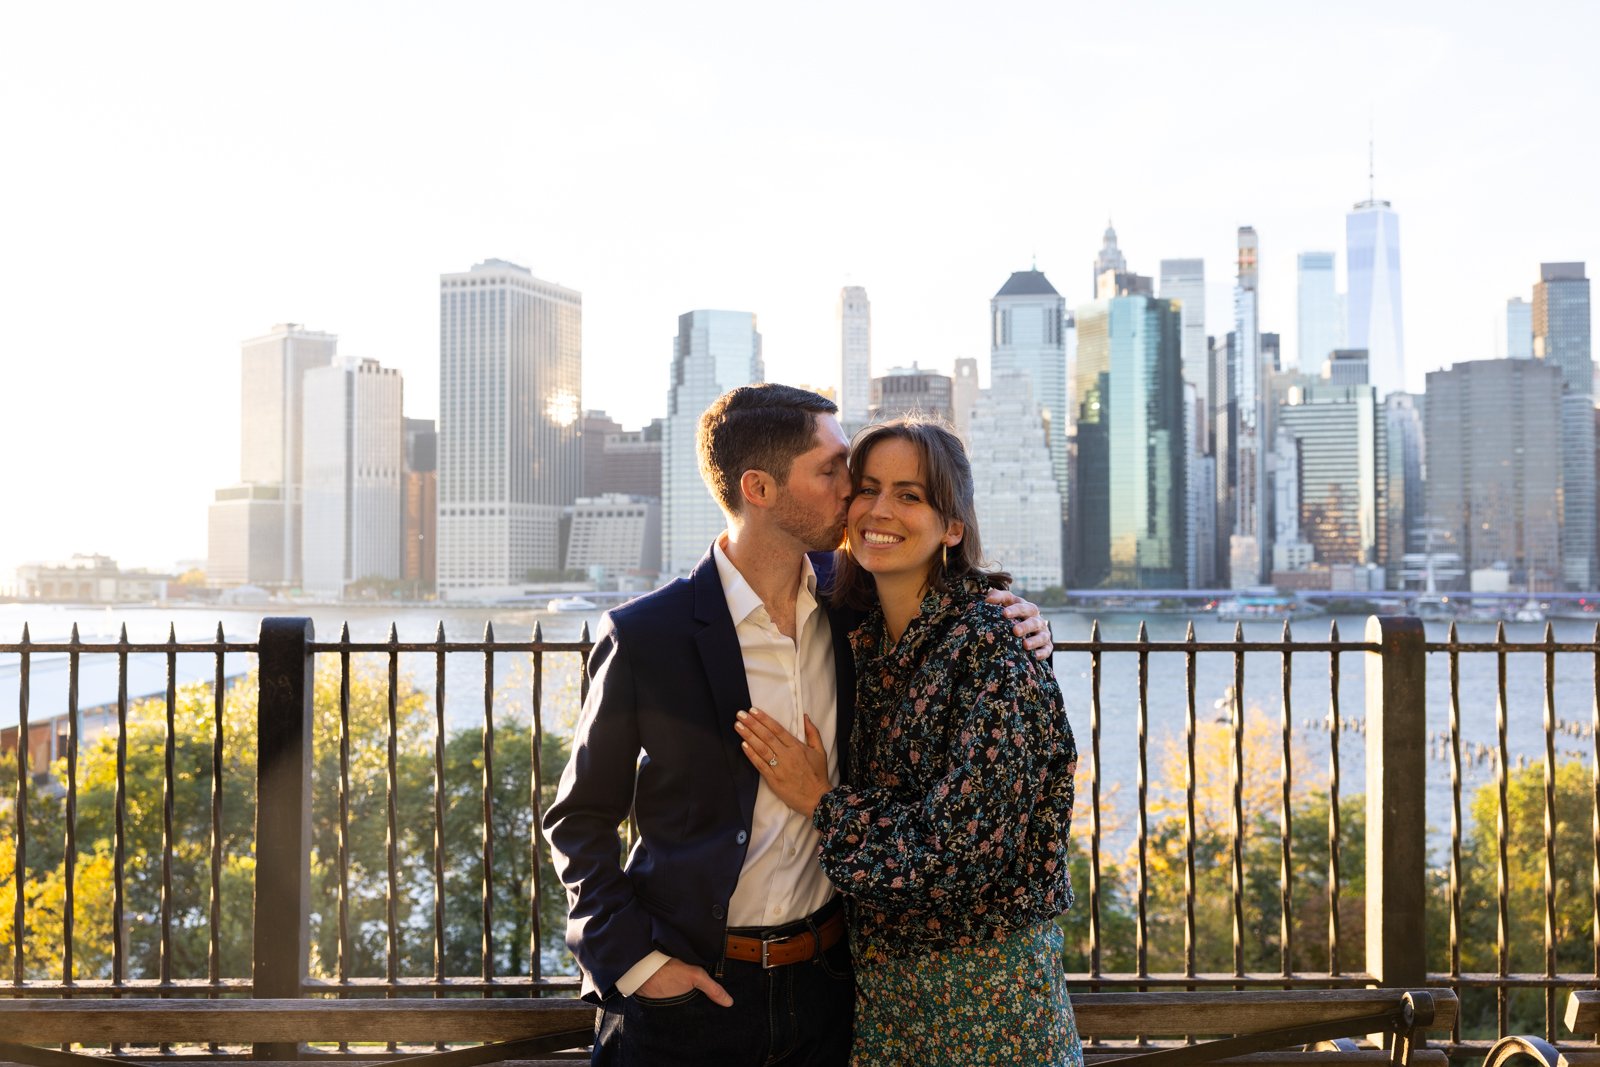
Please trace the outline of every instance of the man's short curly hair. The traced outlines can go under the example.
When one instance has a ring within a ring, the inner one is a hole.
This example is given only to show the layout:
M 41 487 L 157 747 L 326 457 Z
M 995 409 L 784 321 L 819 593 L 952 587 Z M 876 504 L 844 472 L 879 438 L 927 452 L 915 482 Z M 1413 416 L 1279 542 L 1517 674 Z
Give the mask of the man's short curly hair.
M 700 417 L 697 438 L 700 472 L 706 484 L 726 513 L 737 514 L 743 505 L 739 483 L 744 472 L 753 469 L 768 472 L 781 486 L 786 483 L 794 459 L 815 445 L 817 416 L 837 413 L 837 404 L 815 393 L 790 386 L 769 383 L 737 387 L 717 399 Z

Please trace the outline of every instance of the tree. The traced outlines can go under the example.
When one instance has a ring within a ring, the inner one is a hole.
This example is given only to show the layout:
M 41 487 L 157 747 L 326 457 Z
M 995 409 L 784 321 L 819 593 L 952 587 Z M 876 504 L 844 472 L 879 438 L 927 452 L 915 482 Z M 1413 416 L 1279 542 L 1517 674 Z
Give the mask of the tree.
M 346 973 L 354 977 L 387 975 L 389 890 L 388 687 L 386 664 L 352 657 L 348 813 L 344 846 L 348 872 Z M 209 975 L 214 701 L 209 685 L 180 687 L 173 711 L 169 971 L 177 979 Z M 402 976 L 433 974 L 434 744 L 431 702 L 402 675 L 395 697 L 395 968 Z M 163 788 L 167 741 L 165 700 L 140 701 L 129 709 L 126 743 L 124 937 L 127 978 L 152 978 L 161 975 Z M 219 959 L 222 977 L 248 977 L 252 971 L 257 681 L 253 673 L 228 690 L 223 715 Z M 78 768 L 73 974 L 78 979 L 111 977 L 117 736 L 110 732 L 81 747 Z M 494 749 L 494 935 L 498 973 L 526 973 L 531 936 L 531 731 L 514 715 L 496 731 Z M 482 743 L 479 730 L 452 730 L 445 739 L 445 960 L 447 973 L 473 973 L 480 957 Z M 325 669 L 317 673 L 314 701 L 311 851 L 311 972 L 330 979 L 340 975 L 339 899 L 341 894 L 339 787 L 340 749 L 339 672 Z M 27 928 L 23 938 L 27 978 L 59 980 L 65 924 L 65 760 L 50 769 L 55 786 L 33 789 L 28 810 Z M 15 952 L 15 813 L 11 831 L 0 837 L 0 955 Z M 549 959 L 559 959 L 565 904 L 545 853 L 540 913 L 541 949 Z M 564 739 L 546 734 L 540 761 L 548 804 L 567 752 Z M 15 764 L 0 763 L 0 789 L 15 797 Z
M 1594 849 L 1591 822 L 1594 797 L 1589 769 L 1579 762 L 1558 763 L 1555 773 L 1554 843 L 1557 860 L 1554 871 L 1556 971 L 1588 971 L 1593 967 L 1592 863 L 1574 858 L 1593 858 Z M 1508 969 L 1514 973 L 1543 973 L 1545 968 L 1544 765 L 1540 763 L 1510 774 L 1507 781 Z M 1498 894 L 1499 890 L 1498 789 L 1493 781 L 1480 788 L 1471 800 L 1469 827 L 1464 835 L 1461 871 L 1461 966 L 1464 971 L 1495 972 L 1498 968 Z M 1463 1035 L 1494 1037 L 1496 1032 L 1496 999 L 1492 990 L 1466 990 L 1462 1002 Z M 1517 990 L 1509 998 L 1509 1033 L 1535 1033 L 1544 1030 L 1543 997 L 1538 990 Z M 1433 957 L 1437 970 L 1449 969 L 1445 931 L 1449 907 L 1447 875 L 1435 879 Z

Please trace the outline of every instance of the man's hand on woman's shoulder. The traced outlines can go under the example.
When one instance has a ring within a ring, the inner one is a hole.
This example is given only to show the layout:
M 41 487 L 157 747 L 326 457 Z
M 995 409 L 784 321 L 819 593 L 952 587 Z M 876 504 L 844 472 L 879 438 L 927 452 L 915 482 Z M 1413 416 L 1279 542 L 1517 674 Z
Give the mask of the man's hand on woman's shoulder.
M 1037 606 L 1007 590 L 992 589 L 987 596 L 988 602 L 1003 607 L 1003 614 L 1013 622 L 1013 632 L 1023 639 L 1024 646 L 1031 651 L 1036 658 L 1043 661 L 1049 660 L 1054 650 L 1048 622 L 1040 614 Z

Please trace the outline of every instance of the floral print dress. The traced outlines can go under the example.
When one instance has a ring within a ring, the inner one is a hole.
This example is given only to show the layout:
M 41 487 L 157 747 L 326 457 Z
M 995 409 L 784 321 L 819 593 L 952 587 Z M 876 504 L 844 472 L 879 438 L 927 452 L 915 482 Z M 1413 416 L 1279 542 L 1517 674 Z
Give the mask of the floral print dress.
M 1081 1064 L 1082 1056 L 1064 982 L 1060 933 L 1053 920 L 1072 903 L 1066 848 L 1074 797 L 1075 745 L 1050 665 L 1033 659 L 977 582 L 968 582 L 949 594 L 930 593 L 898 642 L 890 647 L 881 610 L 873 610 L 851 635 L 857 678 L 856 713 L 851 742 L 853 780 L 827 793 L 815 814 L 823 868 L 848 899 L 858 988 L 853 1061 L 859 1064 Z

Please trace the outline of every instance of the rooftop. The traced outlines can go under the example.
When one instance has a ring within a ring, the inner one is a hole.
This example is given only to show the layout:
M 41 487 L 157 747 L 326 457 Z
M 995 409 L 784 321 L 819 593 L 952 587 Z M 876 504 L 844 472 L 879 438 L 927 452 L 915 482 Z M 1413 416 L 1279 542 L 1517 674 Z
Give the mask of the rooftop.
M 996 293 L 996 297 L 1034 295 L 1060 296 L 1057 291 L 1039 270 L 1028 270 L 1013 273 L 1003 287 Z

